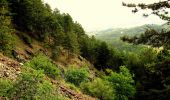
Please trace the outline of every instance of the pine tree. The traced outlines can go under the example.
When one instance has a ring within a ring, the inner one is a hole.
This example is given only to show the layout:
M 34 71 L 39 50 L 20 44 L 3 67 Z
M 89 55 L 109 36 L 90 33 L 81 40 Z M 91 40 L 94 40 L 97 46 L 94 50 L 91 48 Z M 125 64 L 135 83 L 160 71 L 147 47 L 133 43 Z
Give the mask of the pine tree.
M 166 31 L 158 32 L 152 29 L 150 29 L 148 30 L 143 34 L 139 37 L 129 37 L 125 36 L 121 38 L 123 41 L 127 41 L 131 43 L 138 44 L 142 44 L 140 43 L 151 45 L 155 47 L 158 47 L 163 46 L 165 50 L 170 48 L 170 38 L 169 40 L 170 36 L 170 31 Z M 150 4 L 146 4 L 142 3 L 135 5 L 137 4 L 127 4 L 123 2 L 123 6 L 131 7 L 136 8 L 131 12 L 135 13 L 139 11 L 141 8 L 141 10 L 150 9 L 152 10 L 152 13 L 150 13 L 158 16 L 163 20 L 167 21 L 167 23 L 170 23 L 170 17 L 168 15 L 168 10 L 166 9 L 170 8 L 170 4 L 169 0 L 165 0 L 167 1 L 161 1 L 156 3 Z M 144 14 L 145 18 L 146 17 L 151 14 Z M 162 10 L 163 7 L 166 10 Z

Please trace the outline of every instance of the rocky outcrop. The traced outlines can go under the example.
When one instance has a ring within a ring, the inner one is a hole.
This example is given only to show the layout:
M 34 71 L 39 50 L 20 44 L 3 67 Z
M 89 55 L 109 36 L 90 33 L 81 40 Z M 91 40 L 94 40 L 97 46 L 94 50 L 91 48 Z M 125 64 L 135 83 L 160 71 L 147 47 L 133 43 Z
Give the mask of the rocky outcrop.
M 7 78 L 13 80 L 15 80 L 17 76 L 21 73 L 21 68 L 20 70 L 21 66 L 20 63 L 11 59 L 8 58 L 2 55 L 0 55 L 0 78 Z

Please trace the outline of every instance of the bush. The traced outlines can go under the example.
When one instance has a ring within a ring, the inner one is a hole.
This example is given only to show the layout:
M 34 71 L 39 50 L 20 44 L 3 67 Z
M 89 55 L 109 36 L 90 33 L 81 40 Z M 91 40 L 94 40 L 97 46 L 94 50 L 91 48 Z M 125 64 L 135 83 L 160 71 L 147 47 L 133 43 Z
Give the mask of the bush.
M 9 89 L 10 89 L 14 86 L 11 85 L 13 85 L 11 81 L 6 79 L 0 78 L 0 97 L 7 97 Z
M 0 51 L 7 55 L 11 55 L 12 51 L 12 50 L 14 47 L 15 42 L 15 38 L 11 33 L 11 29 L 10 29 L 6 27 L 2 27 L 4 28 L 0 28 Z
M 52 50 L 52 54 L 51 58 L 54 60 L 57 60 L 59 57 L 61 53 L 61 51 L 59 47 L 53 47 Z
M 111 88 L 111 86 L 108 81 L 103 80 L 99 78 L 97 78 L 92 82 L 85 83 L 81 85 L 81 88 L 83 92 L 94 97 L 96 97 L 100 99 L 101 100 L 114 100 L 114 96 L 115 98 L 114 94 L 114 90 L 115 89 Z
M 60 70 L 53 64 L 51 62 L 48 57 L 45 56 L 41 54 L 39 54 L 39 55 L 35 57 L 30 61 L 25 64 L 26 66 L 31 67 L 37 70 L 43 70 L 46 75 L 54 79 L 55 79 L 59 76 L 60 72 Z
M 115 89 L 116 95 L 116 99 L 119 100 L 128 100 L 129 97 L 133 97 L 135 95 L 136 91 L 134 84 L 134 80 L 133 80 L 132 76 L 129 71 L 125 66 L 121 66 L 120 69 L 120 73 L 112 72 L 110 76 L 108 76 L 108 81 L 113 85 L 111 86 Z
M 33 70 L 33 69 L 26 68 L 26 70 L 24 70 L 18 78 L 14 85 L 12 89 L 10 89 L 8 98 L 22 99 L 24 100 L 24 99 L 28 100 L 33 99 L 40 100 L 44 99 L 49 100 L 56 100 L 57 96 L 54 95 L 56 95 L 55 90 L 55 89 L 50 82 L 46 81 L 43 80 L 45 80 L 44 77 L 44 73 L 43 75 L 42 71 Z
M 67 82 L 73 83 L 74 85 L 79 86 L 82 82 L 87 81 L 89 74 L 87 70 L 87 69 L 82 68 L 80 69 L 75 68 L 72 68 L 68 69 L 65 73 L 65 77 Z

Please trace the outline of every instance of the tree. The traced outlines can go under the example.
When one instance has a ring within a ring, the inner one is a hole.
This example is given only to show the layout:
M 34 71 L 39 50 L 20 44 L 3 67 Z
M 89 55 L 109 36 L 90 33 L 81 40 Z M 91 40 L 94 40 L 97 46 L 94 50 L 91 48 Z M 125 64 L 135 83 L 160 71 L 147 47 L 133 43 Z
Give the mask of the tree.
M 158 55 L 156 55 L 156 62 L 155 59 L 155 55 L 152 56 L 148 55 L 152 58 L 149 58 L 141 57 L 142 60 L 144 60 L 144 63 L 148 63 L 148 61 L 150 62 L 146 67 L 144 70 L 145 70 L 145 74 L 143 77 L 142 74 L 140 79 L 136 79 L 140 81 L 140 85 L 138 87 L 138 92 L 136 98 L 140 100 L 146 99 L 149 100 L 157 99 L 161 100 L 165 100 L 170 98 L 169 94 L 170 92 L 170 87 L 169 89 L 170 84 L 168 83 L 170 74 L 169 75 L 169 71 L 170 67 L 168 63 L 170 62 L 169 56 L 170 42 L 169 40 L 170 36 L 170 31 L 166 31 L 158 32 L 152 29 L 150 29 L 145 32 L 145 33 L 138 37 L 123 37 L 122 39 L 123 41 L 127 41 L 131 43 L 138 44 L 145 44 L 150 45 L 154 47 L 163 47 L 163 50 L 158 53 Z M 135 10 L 131 11 L 133 12 L 137 12 L 139 8 L 144 9 L 150 9 L 154 12 L 150 13 L 158 16 L 162 19 L 168 22 L 166 23 L 169 23 L 170 22 L 170 18 L 168 15 L 167 9 L 170 8 L 170 4 L 169 0 L 165 0 L 167 1 L 161 1 L 157 3 L 149 4 L 144 4 L 144 3 L 136 5 L 137 4 L 129 4 L 123 3 L 123 6 L 131 7 L 135 7 Z M 149 15 L 148 14 L 144 14 L 145 17 Z M 163 7 L 166 10 L 162 10 Z M 149 51 L 145 52 L 145 53 L 149 53 Z M 146 54 L 144 55 L 147 56 Z
M 120 73 L 112 72 L 110 76 L 108 76 L 108 80 L 112 85 L 112 86 L 115 90 L 116 94 L 115 96 L 116 100 L 128 100 L 128 98 L 131 98 L 135 95 L 136 91 L 134 84 L 133 76 L 131 75 L 129 71 L 125 66 L 121 66 L 120 69 Z
M 63 23 L 62 23 L 64 30 L 65 33 L 73 32 L 73 21 L 70 15 L 68 14 L 63 14 Z
M 97 61 L 95 65 L 99 68 L 97 69 L 103 69 L 108 67 L 107 63 L 109 59 L 109 56 L 110 52 L 108 46 L 105 42 L 102 42 L 97 48 L 97 59 L 96 57 Z
M 105 80 L 100 78 L 97 78 L 95 79 L 91 82 L 83 83 L 81 86 L 82 91 L 87 94 L 92 96 L 95 97 L 99 98 L 101 100 L 114 100 L 115 98 L 115 90 L 114 90 L 109 82 Z
M 85 58 L 89 60 L 92 64 L 95 64 L 97 60 L 96 58 L 97 56 L 97 47 L 98 47 L 100 43 L 98 40 L 97 41 L 93 35 L 90 39 L 89 37 L 85 35 L 79 42 L 80 43 L 80 47 L 81 55 Z
M 9 4 L 6 0 L 2 0 L 1 2 L 0 0 L 0 7 L 1 5 L 0 10 L 0 51 L 5 52 L 3 53 L 8 54 L 10 55 L 12 50 L 14 46 L 15 40 L 13 36 L 12 35 L 13 29 L 11 27 L 11 17 L 8 15 L 10 14 L 8 6 Z
M 11 7 L 10 5 L 13 15 L 13 21 L 17 26 L 16 28 L 23 31 L 35 33 L 32 35 L 36 37 L 39 39 L 44 39 L 46 34 L 48 34 L 50 24 L 49 23 L 50 17 L 52 13 L 50 6 L 46 4 L 42 4 L 44 3 L 40 0 L 9 0 L 10 4 L 11 2 Z
M 136 36 L 131 38 L 129 37 L 123 37 L 122 39 L 123 41 L 127 41 L 131 43 L 139 44 L 144 43 L 142 44 L 147 44 L 151 45 L 155 47 L 159 47 L 162 46 L 166 49 L 169 49 L 170 48 L 169 43 L 170 45 L 169 37 L 170 39 L 170 34 L 169 30 L 168 32 L 166 31 L 158 32 L 152 29 L 150 29 L 146 31 L 144 35 L 143 33 L 140 37 L 136 37 Z M 156 3 L 150 4 L 146 4 L 142 3 L 135 5 L 137 4 L 127 4 L 123 2 L 123 6 L 132 7 L 136 8 L 135 9 L 135 10 L 131 11 L 135 13 L 140 10 L 137 10 L 140 8 L 141 10 L 150 9 L 154 12 L 150 13 L 158 16 L 163 20 L 167 21 L 168 24 L 170 21 L 170 17 L 168 15 L 168 8 L 170 8 L 170 4 L 169 0 L 165 0 L 167 1 L 161 1 Z M 151 15 L 149 14 L 143 14 L 146 16 Z M 166 10 L 162 10 L 163 7 Z

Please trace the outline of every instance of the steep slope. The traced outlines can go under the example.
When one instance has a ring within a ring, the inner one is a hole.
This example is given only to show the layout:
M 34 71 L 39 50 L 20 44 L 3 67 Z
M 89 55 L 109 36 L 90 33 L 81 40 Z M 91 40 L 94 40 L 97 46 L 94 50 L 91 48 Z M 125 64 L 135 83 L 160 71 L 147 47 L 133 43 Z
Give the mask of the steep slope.
M 9 80 L 15 81 L 20 73 L 22 73 L 22 67 L 24 67 L 22 63 L 19 63 L 19 62 L 7 57 L 2 55 L 1 53 L 0 56 L 0 78 L 11 79 Z M 80 92 L 78 92 L 69 88 L 69 87 L 62 83 L 62 82 L 55 80 L 52 79 L 47 77 L 47 80 L 51 81 L 52 84 L 57 86 L 59 87 L 58 92 L 65 97 L 67 97 L 73 100 L 99 100 L 96 98 L 94 98 L 87 95 L 85 95 Z M 3 97 L 0 97 L 0 99 L 5 100 Z

